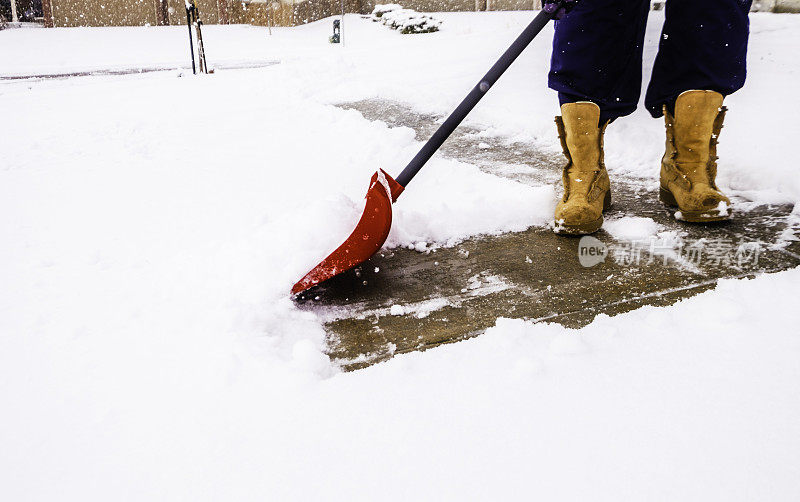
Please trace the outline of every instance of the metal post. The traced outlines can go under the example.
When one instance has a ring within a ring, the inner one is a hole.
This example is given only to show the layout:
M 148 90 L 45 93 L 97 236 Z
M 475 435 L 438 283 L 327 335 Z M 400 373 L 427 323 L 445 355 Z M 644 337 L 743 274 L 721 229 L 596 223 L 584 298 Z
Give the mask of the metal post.
M 193 45 L 192 22 L 192 14 L 188 2 L 185 7 L 187 16 L 187 25 L 188 29 L 190 46 L 190 50 L 192 65 L 193 74 L 197 73 L 195 62 L 195 53 Z

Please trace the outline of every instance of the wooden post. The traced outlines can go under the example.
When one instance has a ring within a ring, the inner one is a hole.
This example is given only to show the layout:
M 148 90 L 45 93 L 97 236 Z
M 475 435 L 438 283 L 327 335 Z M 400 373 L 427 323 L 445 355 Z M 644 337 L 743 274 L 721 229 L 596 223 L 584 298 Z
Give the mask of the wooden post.
M 167 0 L 154 0 L 155 4 L 156 16 L 156 25 L 161 26 L 169 26 L 169 18 L 168 5 Z
M 219 17 L 219 24 L 225 25 L 229 24 L 228 9 L 227 0 L 217 0 L 218 11 Z
M 42 0 L 43 18 L 44 22 L 44 26 L 51 28 L 55 26 L 54 18 L 54 14 L 52 4 L 53 0 Z

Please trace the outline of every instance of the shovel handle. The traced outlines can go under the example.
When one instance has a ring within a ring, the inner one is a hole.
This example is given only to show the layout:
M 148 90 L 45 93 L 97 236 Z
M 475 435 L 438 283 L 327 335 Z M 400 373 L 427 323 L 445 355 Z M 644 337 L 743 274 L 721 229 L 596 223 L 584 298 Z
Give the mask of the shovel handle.
M 555 18 L 558 14 L 552 8 L 540 12 L 525 29 L 475 87 L 470 92 L 427 142 L 396 179 L 399 184 L 405 187 L 422 168 L 466 117 L 501 76 L 547 24 L 550 20 Z

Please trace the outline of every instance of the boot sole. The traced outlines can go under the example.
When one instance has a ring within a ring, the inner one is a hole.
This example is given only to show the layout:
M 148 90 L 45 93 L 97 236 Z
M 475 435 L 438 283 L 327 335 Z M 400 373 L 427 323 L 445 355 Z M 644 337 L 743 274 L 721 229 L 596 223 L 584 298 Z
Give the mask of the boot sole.
M 668 207 L 677 208 L 681 217 L 675 216 L 679 221 L 684 221 L 692 223 L 701 223 L 725 221 L 731 219 L 730 215 L 719 215 L 716 211 L 712 212 L 706 211 L 685 211 L 680 208 L 672 192 L 663 187 L 660 187 L 659 194 L 660 201 Z
M 578 235 L 587 235 L 597 232 L 602 226 L 604 219 L 603 214 L 596 220 L 575 225 L 567 224 L 558 224 L 557 221 L 554 225 L 554 232 L 559 235 L 573 236 Z M 611 207 L 612 203 L 610 190 L 605 194 L 602 212 L 604 212 Z

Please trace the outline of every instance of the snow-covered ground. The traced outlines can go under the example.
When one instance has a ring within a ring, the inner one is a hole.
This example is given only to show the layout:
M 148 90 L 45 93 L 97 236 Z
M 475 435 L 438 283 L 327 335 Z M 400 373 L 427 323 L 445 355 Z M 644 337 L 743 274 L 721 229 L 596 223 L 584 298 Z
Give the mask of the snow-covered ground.
M 203 36 L 211 65 L 280 61 L 277 65 L 192 78 L 184 69 L 138 75 L 39 80 L 0 80 L 0 491 L 4 500 L 316 500 L 531 500 L 797 500 L 800 496 L 800 338 L 797 334 L 800 270 L 721 284 L 717 289 L 668 308 L 648 308 L 611 318 L 602 317 L 582 330 L 504 319 L 480 338 L 410 355 L 354 373 L 342 374 L 326 358 L 321 320 L 291 304 L 288 288 L 352 229 L 369 177 L 379 166 L 396 175 L 420 146 L 411 130 L 369 121 L 333 104 L 374 97 L 405 102 L 423 112 L 448 113 L 531 17 L 531 13 L 441 13 L 442 32 L 408 37 L 352 15 L 345 20 L 343 47 L 327 44 L 331 20 L 291 29 L 207 26 Z M 798 136 L 800 17 L 754 14 L 748 87 L 728 99 L 729 112 L 721 143 L 720 184 L 743 201 L 797 203 L 800 191 L 792 140 Z M 452 160 L 435 157 L 398 202 L 390 245 L 453 242 L 470 235 L 512 231 L 549 222 L 556 190 L 522 185 Z M 0 31 L 0 77 L 187 65 L 186 27 L 161 28 L 18 30 Z M 552 121 L 558 106 L 545 84 L 551 32 L 549 27 L 477 108 L 469 121 L 485 130 L 559 151 Z M 606 159 L 612 174 L 655 182 L 664 126 L 641 111 L 609 128 Z M 645 53 L 647 75 L 663 17 L 653 14 Z M 615 235 L 658 231 L 632 219 L 616 223 Z

